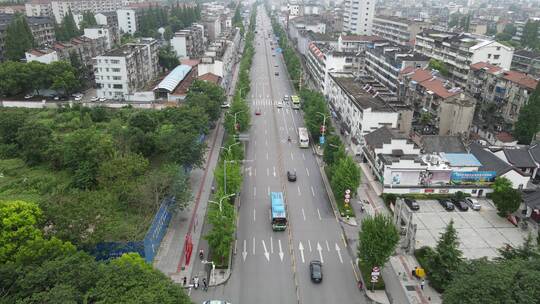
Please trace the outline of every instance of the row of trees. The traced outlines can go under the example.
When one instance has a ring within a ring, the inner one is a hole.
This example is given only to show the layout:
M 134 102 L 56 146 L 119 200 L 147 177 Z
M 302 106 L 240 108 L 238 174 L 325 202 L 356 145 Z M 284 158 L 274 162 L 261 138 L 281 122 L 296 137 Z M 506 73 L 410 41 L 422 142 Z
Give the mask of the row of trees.
M 283 57 L 285 61 L 289 75 L 296 89 L 300 89 L 301 86 L 302 68 L 300 59 L 296 53 L 294 49 L 288 42 L 287 34 L 286 33 L 279 24 L 273 16 L 271 20 L 273 31 L 278 38 L 278 42 L 281 49 L 283 53 Z
M 144 10 L 138 20 L 138 30 L 136 34 L 145 37 L 162 38 L 158 31 L 159 28 L 163 27 L 165 31 L 163 35 L 166 40 L 170 40 L 175 32 L 188 26 L 200 19 L 201 10 L 199 5 L 193 7 L 184 5 L 177 2 L 172 8 L 164 7 L 151 7 Z
M 236 85 L 235 94 L 232 104 L 225 121 L 225 126 L 227 137 L 217 166 L 214 172 L 216 187 L 214 198 L 209 207 L 208 218 L 212 228 L 205 237 L 209 244 L 213 261 L 221 267 L 226 267 L 229 259 L 231 245 L 234 239 L 234 234 L 236 227 L 236 212 L 234 206 L 234 199 L 241 189 L 243 179 L 242 170 L 242 161 L 244 157 L 244 146 L 235 136 L 240 131 L 245 131 L 249 126 L 249 117 L 250 110 L 245 98 L 249 92 L 250 86 L 249 72 L 254 54 L 253 42 L 255 25 L 256 9 L 255 4 L 252 9 L 249 30 L 245 39 L 244 55 L 240 64 L 239 78 Z
M 14 15 L 12 20 L 5 30 L 4 45 L 4 56 L 6 60 L 19 61 L 20 59 L 25 57 L 25 52 L 34 46 L 34 38 L 28 24 L 25 16 L 18 13 Z
M 81 84 L 80 80 L 81 76 L 81 72 L 66 61 L 59 61 L 49 64 L 45 64 L 37 62 L 22 63 L 22 62 L 9 61 L 0 64 L 0 93 L 4 96 L 12 96 L 26 93 L 27 92 L 35 92 L 39 94 L 41 90 L 48 89 L 62 91 L 68 95 L 80 88 Z
M 540 50 L 540 38 L 539 40 L 538 35 L 540 28 L 540 21 L 537 21 L 529 19 L 526 23 L 523 29 L 523 32 L 522 37 L 520 42 L 523 47 Z
M 179 286 L 148 264 L 138 254 L 127 254 L 109 262 L 99 262 L 85 252 L 79 251 L 72 244 L 53 237 L 47 237 L 42 231 L 40 224 L 45 220 L 40 209 L 36 204 L 23 201 L 0 201 L 0 267 L 1 302 L 6 303 L 120 303 L 131 302 L 135 299 L 142 299 L 146 302 L 159 303 L 191 303 L 190 299 Z

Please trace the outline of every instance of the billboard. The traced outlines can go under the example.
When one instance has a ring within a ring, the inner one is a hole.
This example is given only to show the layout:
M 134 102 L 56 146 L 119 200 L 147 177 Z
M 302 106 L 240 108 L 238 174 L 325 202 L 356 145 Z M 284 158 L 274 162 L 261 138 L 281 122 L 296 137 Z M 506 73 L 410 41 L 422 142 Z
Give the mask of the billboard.
M 451 177 L 451 184 L 477 184 L 490 183 L 494 181 L 497 175 L 495 171 L 453 171 Z

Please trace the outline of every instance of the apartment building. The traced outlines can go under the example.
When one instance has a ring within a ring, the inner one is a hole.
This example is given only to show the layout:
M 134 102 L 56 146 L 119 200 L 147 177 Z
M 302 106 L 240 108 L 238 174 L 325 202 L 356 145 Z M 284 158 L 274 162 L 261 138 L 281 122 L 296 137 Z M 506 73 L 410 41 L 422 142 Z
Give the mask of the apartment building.
M 538 80 L 535 79 L 526 74 L 516 71 L 511 70 L 509 71 L 485 62 L 479 62 L 471 65 L 467 85 L 467 90 L 480 102 L 485 104 L 492 103 L 496 105 L 499 113 L 507 123 L 514 124 L 517 120 L 521 108 L 527 103 L 530 96 L 538 84 Z
M 358 73 L 360 70 L 363 62 L 356 52 L 343 52 L 337 51 L 330 43 L 319 43 L 313 42 L 309 44 L 309 49 L 306 55 L 306 64 L 309 80 L 317 90 L 326 95 L 328 94 L 328 86 L 329 73 L 334 72 L 345 72 Z
M 373 20 L 375 12 L 375 0 L 344 0 L 344 13 L 343 17 L 344 29 L 345 31 L 360 35 L 372 35 Z
M 230 29 L 224 32 L 213 42 L 209 44 L 198 66 L 198 76 L 201 76 L 210 73 L 222 78 L 222 82 L 221 83 L 222 87 L 227 88 L 230 83 L 232 75 L 232 69 L 237 58 L 240 42 L 240 34 L 239 30 L 235 28 L 236 29 Z
M 495 41 L 463 33 L 459 34 L 432 30 L 424 30 L 416 36 L 415 51 L 432 58 L 444 62 L 448 69 L 451 75 L 451 79 L 464 88 L 466 87 L 468 74 L 471 64 L 478 62 L 487 62 L 507 70 L 510 69 L 514 49 Z
M 52 13 L 57 23 L 60 23 L 65 15 L 70 11 L 74 14 L 81 14 L 87 11 L 95 13 L 108 12 L 113 12 L 124 7 L 123 0 L 70 0 L 68 1 L 52 1 L 51 4 L 52 9 Z
M 417 131 L 421 134 L 425 133 L 423 128 L 428 127 L 428 131 L 433 131 L 440 136 L 457 135 L 467 137 L 473 120 L 476 103 L 475 99 L 460 88 L 456 86 L 433 70 L 417 68 L 410 71 L 405 71 L 402 75 L 403 88 L 400 91 L 405 102 L 413 106 L 418 114 L 429 113 L 432 121 L 427 125 L 417 124 Z
M 401 72 L 407 68 L 421 68 L 426 66 L 429 61 L 428 57 L 413 51 L 412 48 L 391 43 L 382 43 L 378 44 L 375 44 L 373 48 L 368 48 L 366 51 L 365 67 L 366 71 L 393 92 L 397 93 L 402 84 L 400 78 Z
M 108 50 L 112 48 L 116 45 L 119 44 L 119 39 L 118 34 L 115 30 L 111 30 L 109 27 L 105 26 L 98 26 L 100 27 L 85 28 L 84 31 L 84 36 L 93 39 L 103 38 L 105 41 L 105 49 Z
M 400 45 L 414 46 L 416 37 L 417 34 L 423 30 L 429 27 L 430 24 L 426 22 L 391 16 L 378 15 L 373 18 L 373 34 L 383 38 Z
M 56 39 L 54 29 L 54 24 L 52 19 L 47 17 L 26 17 L 27 22 L 34 38 L 35 42 L 38 47 L 52 44 Z M 7 28 L 12 21 L 15 15 L 13 14 L 6 14 L 0 13 L 0 61 L 3 61 L 4 40 L 5 33 Z
M 91 70 L 93 70 L 94 62 L 93 58 L 104 53 L 108 49 L 106 48 L 107 42 L 105 37 L 101 37 L 91 38 L 86 36 L 74 37 L 68 42 L 55 42 L 43 48 L 30 49 L 25 54 L 27 61 L 36 61 L 48 64 L 60 60 L 69 61 L 72 55 L 77 56 L 80 62 Z
M 170 41 L 170 45 L 176 53 L 177 57 L 181 59 L 188 58 L 199 58 L 203 55 L 205 50 L 204 35 L 204 27 L 201 25 L 194 24 L 186 29 L 176 32 L 173 37 Z
M 121 33 L 134 34 L 138 29 L 138 22 L 140 15 L 139 11 L 135 9 L 123 8 L 124 9 L 119 9 L 115 12 L 117 13 L 118 27 Z
M 208 15 L 203 16 L 200 22 L 204 27 L 207 40 L 211 42 L 216 40 L 220 35 L 222 31 L 220 17 L 219 15 L 212 15 L 208 14 Z
M 364 52 L 368 48 L 374 47 L 374 43 L 386 42 L 383 38 L 373 35 L 370 36 L 366 35 L 340 35 L 338 39 L 337 46 L 338 51 L 347 52 Z
M 366 78 L 358 77 L 350 73 L 343 73 L 335 72 L 329 74 L 327 100 L 329 104 L 332 114 L 339 123 L 340 132 L 351 140 L 351 146 L 355 154 L 360 154 L 362 146 L 364 145 L 363 137 L 378 128 L 385 125 L 398 129 L 406 133 L 410 131 L 412 120 L 413 112 L 411 107 L 406 105 L 395 97 L 397 96 L 390 92 L 371 78 Z
M 516 50 L 513 55 L 511 65 L 511 69 L 530 75 L 535 78 L 540 78 L 540 52 L 535 51 L 523 50 Z
M 29 2 L 25 3 L 25 12 L 26 16 L 31 17 L 48 17 L 52 16 L 52 8 L 51 1 L 49 0 L 32 0 Z
M 141 38 L 136 42 L 126 44 L 119 48 L 115 49 L 95 58 L 96 64 L 94 71 L 97 87 L 97 96 L 109 99 L 126 99 L 127 95 L 132 95 L 138 90 L 143 89 L 149 82 L 157 77 L 159 72 L 158 57 L 159 44 L 157 40 L 150 38 Z

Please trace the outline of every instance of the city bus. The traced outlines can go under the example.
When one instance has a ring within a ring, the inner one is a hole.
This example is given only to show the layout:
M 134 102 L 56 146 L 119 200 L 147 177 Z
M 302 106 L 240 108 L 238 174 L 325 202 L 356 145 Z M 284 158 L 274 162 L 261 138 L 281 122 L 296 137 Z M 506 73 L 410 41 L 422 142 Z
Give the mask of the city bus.
M 300 98 L 298 96 L 294 95 L 292 97 L 291 95 L 292 107 L 294 109 L 300 109 Z
M 272 229 L 275 231 L 282 231 L 286 229 L 287 225 L 286 211 L 284 202 L 283 193 L 281 192 L 271 192 L 270 196 L 271 200 L 271 219 Z
M 300 148 L 308 148 L 309 146 L 309 138 L 307 128 L 301 127 L 299 129 L 298 127 L 299 144 Z

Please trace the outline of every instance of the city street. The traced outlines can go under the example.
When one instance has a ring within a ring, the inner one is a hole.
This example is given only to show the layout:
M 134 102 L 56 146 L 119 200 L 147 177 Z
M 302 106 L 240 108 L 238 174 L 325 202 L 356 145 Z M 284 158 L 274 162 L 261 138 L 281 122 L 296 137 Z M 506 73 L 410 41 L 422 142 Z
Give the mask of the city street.
M 319 167 L 312 149 L 300 149 L 298 143 L 298 127 L 304 126 L 301 111 L 292 109 L 289 103 L 278 109 L 275 104 L 293 93 L 282 56 L 270 47 L 271 23 L 262 5 L 258 9 L 257 32 L 254 44 L 256 50 L 251 71 L 251 93 L 249 99 L 252 111 L 252 124 L 247 149 L 241 205 L 238 212 L 239 220 L 231 277 L 225 284 L 210 288 L 206 293 L 200 289 L 191 291 L 191 297 L 197 304 L 209 299 L 224 300 L 235 303 L 364 303 L 364 297 L 357 288 L 350 252 L 354 253 L 356 249 L 347 248 L 342 231 L 331 207 L 323 184 Z M 270 221 L 270 192 L 284 192 L 289 221 L 286 231 L 273 232 Z M 318 284 L 310 282 L 309 263 L 312 259 L 323 262 L 323 282 Z M 297 182 L 287 182 L 286 171 L 297 171 Z M 255 110 L 260 110 L 261 115 L 255 115 Z M 275 40 L 272 45 L 277 48 Z M 287 142 L 289 135 L 292 140 Z

